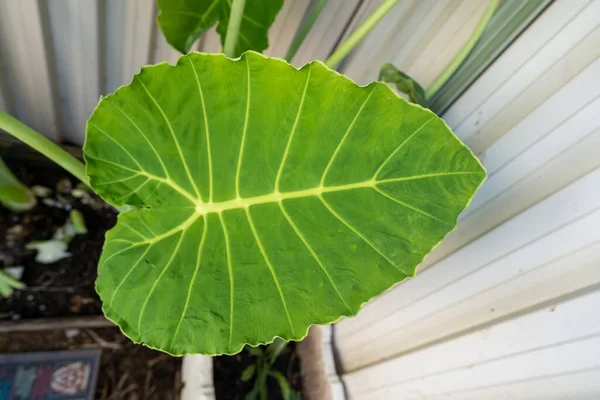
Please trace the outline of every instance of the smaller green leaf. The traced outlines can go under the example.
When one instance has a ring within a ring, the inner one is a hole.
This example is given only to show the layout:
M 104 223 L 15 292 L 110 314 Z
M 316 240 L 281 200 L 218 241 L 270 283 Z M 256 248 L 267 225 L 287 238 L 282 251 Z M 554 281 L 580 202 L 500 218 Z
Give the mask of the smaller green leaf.
M 79 210 L 73 209 L 70 213 L 69 215 L 70 221 L 74 229 L 77 234 L 86 234 L 88 231 L 85 223 L 85 219 L 83 215 Z
M 388 83 L 393 83 L 399 91 L 408 95 L 411 102 L 424 106 L 426 105 L 425 91 L 414 79 L 396 68 L 393 64 L 388 63 L 384 63 L 380 69 L 379 80 Z
M 13 277 L 8 273 L 4 272 L 0 269 L 0 297 L 8 297 L 12 294 L 14 290 L 22 290 L 26 286 L 21 282 Z
M 263 354 L 262 348 L 258 347 L 246 346 L 245 348 L 248 353 L 253 356 L 257 357 L 261 357 Z
M 160 11 L 157 21 L 168 43 L 181 53 L 185 54 L 189 52 L 194 42 L 206 31 L 218 22 L 217 31 L 221 37 L 221 43 L 224 44 L 232 4 L 232 0 L 158 0 L 158 7 Z M 263 51 L 268 47 L 268 31 L 276 16 L 283 6 L 283 0 L 247 0 L 245 4 L 244 13 L 236 46 L 235 57 L 248 50 Z
M 30 210 L 35 206 L 37 202 L 35 197 L 29 188 L 21 183 L 12 173 L 0 158 L 0 204 L 15 212 L 20 212 Z
M 291 388 L 287 379 L 280 371 L 274 370 L 273 371 L 269 371 L 269 375 L 275 378 L 278 383 L 284 400 L 292 400 L 293 393 L 295 394 L 292 388 Z
M 248 367 L 242 372 L 241 379 L 244 382 L 248 382 L 254 376 L 256 369 L 256 365 L 253 364 Z
M 270 364 L 273 364 L 278 357 L 286 347 L 287 346 L 287 342 L 279 338 L 277 338 L 274 342 L 267 347 L 267 351 L 269 354 L 269 360 Z

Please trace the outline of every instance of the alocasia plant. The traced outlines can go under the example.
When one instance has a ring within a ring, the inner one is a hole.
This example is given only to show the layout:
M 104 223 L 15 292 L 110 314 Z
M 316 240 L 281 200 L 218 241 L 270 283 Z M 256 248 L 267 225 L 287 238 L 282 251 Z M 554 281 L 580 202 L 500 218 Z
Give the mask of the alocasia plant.
M 123 209 L 114 228 L 107 233 L 96 285 L 106 314 L 134 341 L 174 354 L 234 354 L 247 344 L 271 343 L 277 336 L 286 340 L 302 340 L 311 324 L 329 323 L 357 313 L 362 304 L 411 275 L 427 253 L 456 225 L 456 220 L 486 177 L 479 161 L 434 113 L 400 98 L 384 83 L 372 83 L 362 88 L 332 69 L 399 0 L 386 0 L 324 64 L 316 60 L 297 70 L 286 62 L 249 51 L 234 59 L 242 50 L 235 45 L 225 46 L 226 55 L 194 53 L 182 57 L 174 67 L 165 63 L 143 68 L 130 84 L 102 99 L 88 122 L 84 151 L 86 169 L 61 149 L 5 113 L 0 112 L 0 126 L 56 161 L 92 188 L 108 202 Z M 206 18 L 192 10 L 177 41 L 185 50 L 207 21 L 227 20 L 221 12 Z M 238 31 L 255 3 L 249 0 L 244 14 L 244 0 L 233 0 L 226 42 L 239 45 Z M 215 0 L 215 7 L 229 7 L 229 2 Z M 187 1 L 168 2 L 181 7 Z
M 384 84 L 376 83 L 362 88 L 316 61 L 298 70 L 283 61 L 247 51 L 238 61 L 223 56 L 194 53 L 181 58 L 175 67 L 165 64 L 143 68 L 130 85 L 101 100 L 88 123 L 84 155 L 92 188 L 111 204 L 136 207 L 120 215 L 116 227 L 109 231 L 99 267 L 97 286 L 107 317 L 117 323 L 132 340 L 177 355 L 200 352 L 206 354 L 236 353 L 246 344 L 268 343 L 275 337 L 302 340 L 311 324 L 331 323 L 344 315 L 354 315 L 364 302 L 414 273 L 421 260 L 455 225 L 456 219 L 486 175 L 472 153 L 454 136 L 442 120 L 429 111 L 403 101 Z

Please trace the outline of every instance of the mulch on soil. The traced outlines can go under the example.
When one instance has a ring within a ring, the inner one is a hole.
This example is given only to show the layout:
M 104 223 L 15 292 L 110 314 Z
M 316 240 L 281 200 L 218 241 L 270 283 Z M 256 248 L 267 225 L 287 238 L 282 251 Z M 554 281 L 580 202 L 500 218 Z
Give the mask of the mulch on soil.
M 61 317 L 76 315 L 93 315 L 101 313 L 101 304 L 94 287 L 97 271 L 97 265 L 104 240 L 104 233 L 116 223 L 116 212 L 102 201 L 94 194 L 90 193 L 82 198 L 75 198 L 68 193 L 56 193 L 55 188 L 58 181 L 67 178 L 73 187 L 78 182 L 62 170 L 44 167 L 30 167 L 26 169 L 19 166 L 9 165 L 22 182 L 29 186 L 40 185 L 51 189 L 55 192 L 47 199 L 39 199 L 36 207 L 29 211 L 21 213 L 14 213 L 0 205 L 0 268 L 20 265 L 24 267 L 23 282 L 28 286 L 7 299 L 0 299 L 0 321 L 18 320 L 24 318 Z M 36 254 L 35 250 L 26 250 L 25 245 L 30 241 L 51 239 L 56 230 L 66 223 L 69 213 L 69 207 L 79 210 L 84 216 L 88 231 L 86 235 L 77 235 L 69 245 L 70 257 L 49 265 L 39 264 L 34 259 Z
M 92 192 L 82 198 L 75 198 L 67 193 L 59 194 L 55 193 L 46 201 L 38 198 L 38 205 L 30 211 L 15 214 L 0 205 L 0 268 L 19 265 L 24 267 L 23 281 L 27 287 L 6 299 L 0 298 L 0 322 L 23 319 L 91 315 L 101 315 L 101 303 L 94 287 L 99 259 L 106 231 L 116 224 L 116 212 Z M 181 388 L 181 360 L 133 343 L 116 328 L 64 330 L 0 335 L 0 353 L 10 353 L 103 347 L 102 358 L 96 395 L 97 399 L 178 399 Z M 36 240 L 48 240 L 67 220 L 70 207 L 79 210 L 84 216 L 89 233 L 76 236 L 69 245 L 70 257 L 49 265 L 35 263 L 35 251 L 24 249 L 27 243 Z M 243 350 L 239 355 L 215 357 L 213 373 L 217 400 L 243 399 L 252 390 L 253 380 L 244 383 L 240 378 L 244 369 L 256 361 L 253 356 Z M 28 186 L 39 185 L 54 189 L 58 181 L 67 178 L 73 188 L 78 182 L 62 170 L 44 167 L 17 166 L 8 164 L 22 182 Z M 301 394 L 302 386 L 299 359 L 295 351 L 295 343 L 290 343 L 287 351 L 277 359 L 275 366 L 287 379 L 293 389 Z M 267 382 L 269 399 L 283 399 L 276 380 L 270 377 Z
M 6 299 L 0 298 L 0 321 L 15 321 L 23 319 L 95 315 L 101 314 L 101 304 L 94 287 L 98 261 L 104 241 L 104 233 L 116 223 L 116 212 L 92 192 L 80 198 L 74 198 L 69 192 L 57 193 L 56 186 L 60 180 L 68 179 L 71 187 L 75 187 L 77 181 L 60 169 L 41 167 L 23 167 L 9 164 L 14 173 L 28 186 L 39 185 L 52 189 L 54 193 L 45 199 L 38 199 L 38 205 L 30 211 L 16 214 L 0 205 L 0 268 L 20 265 L 24 267 L 23 281 L 27 287 Z M 96 398 L 106 400 L 129 399 L 150 399 L 165 400 L 178 399 L 181 388 L 181 360 L 133 343 L 116 328 L 45 331 L 26 333 L 20 332 L 0 335 L 0 354 L 103 347 Z M 27 243 L 36 240 L 48 240 L 67 221 L 70 208 L 78 209 L 83 215 L 89 233 L 77 236 L 69 244 L 70 257 L 48 265 L 35 262 L 36 251 L 24 249 Z
M 15 333 L 0 335 L 0 353 L 5 354 L 14 353 L 77 349 L 102 348 L 101 362 L 95 398 L 103 400 L 140 400 L 144 399 L 169 400 L 178 400 L 181 387 L 181 360 L 143 346 L 134 344 L 124 336 L 120 332 L 116 327 L 90 330 L 66 330 L 25 333 Z

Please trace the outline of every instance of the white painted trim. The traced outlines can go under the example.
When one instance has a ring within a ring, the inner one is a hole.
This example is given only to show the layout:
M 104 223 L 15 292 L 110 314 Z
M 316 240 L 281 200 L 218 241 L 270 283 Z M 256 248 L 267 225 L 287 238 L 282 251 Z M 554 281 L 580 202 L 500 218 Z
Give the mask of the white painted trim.
M 183 386 L 181 394 L 181 400 L 214 400 L 215 396 L 213 380 L 213 362 L 212 357 L 197 355 L 183 356 L 182 371 L 182 378 Z

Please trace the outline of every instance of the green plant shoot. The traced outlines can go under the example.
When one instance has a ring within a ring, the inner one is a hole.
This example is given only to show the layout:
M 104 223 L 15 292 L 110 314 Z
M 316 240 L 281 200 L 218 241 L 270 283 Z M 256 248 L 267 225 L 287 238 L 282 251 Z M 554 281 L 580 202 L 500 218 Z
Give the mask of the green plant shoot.
M 0 157 L 0 204 L 13 211 L 20 212 L 28 210 L 34 207 L 37 203 L 36 199 L 31 190 L 20 182 L 8 168 Z

